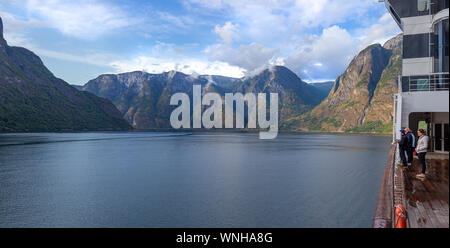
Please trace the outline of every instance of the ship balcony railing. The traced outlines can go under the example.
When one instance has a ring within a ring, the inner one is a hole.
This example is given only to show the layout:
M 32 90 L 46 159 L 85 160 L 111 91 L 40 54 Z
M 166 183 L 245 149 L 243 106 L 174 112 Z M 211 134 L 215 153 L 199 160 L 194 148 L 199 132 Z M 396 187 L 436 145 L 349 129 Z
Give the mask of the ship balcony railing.
M 402 78 L 402 92 L 410 92 L 433 91 L 449 91 L 449 72 L 443 73 L 434 73 L 429 75 L 419 76 L 408 76 Z

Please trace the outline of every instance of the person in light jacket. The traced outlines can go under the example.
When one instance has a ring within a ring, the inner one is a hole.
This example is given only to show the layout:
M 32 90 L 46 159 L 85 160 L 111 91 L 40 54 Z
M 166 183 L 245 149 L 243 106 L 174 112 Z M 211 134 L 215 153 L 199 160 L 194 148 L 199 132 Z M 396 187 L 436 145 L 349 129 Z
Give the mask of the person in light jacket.
M 426 164 L 425 157 L 428 150 L 429 137 L 426 135 L 426 131 L 422 129 L 419 129 L 417 133 L 419 137 L 417 143 L 416 152 L 422 167 L 421 173 L 415 176 L 419 179 L 425 179 L 426 175 L 425 176 L 426 168 Z

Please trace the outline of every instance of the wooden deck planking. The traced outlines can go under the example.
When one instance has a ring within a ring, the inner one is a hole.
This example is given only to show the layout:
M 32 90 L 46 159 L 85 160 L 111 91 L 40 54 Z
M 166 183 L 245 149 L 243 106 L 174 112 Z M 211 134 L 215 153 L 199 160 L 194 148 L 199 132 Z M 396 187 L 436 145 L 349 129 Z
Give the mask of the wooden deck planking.
M 420 228 L 424 227 L 424 225 L 422 221 L 418 218 L 419 214 L 417 208 L 413 208 L 413 209 L 407 211 L 408 223 L 409 224 L 408 227 L 413 228 Z M 407 207 L 408 209 L 408 206 Z
M 407 210 L 409 227 L 415 228 L 438 227 L 449 228 L 449 201 L 448 197 L 449 191 L 448 176 L 448 160 L 427 160 L 427 179 L 422 182 L 414 177 L 420 172 L 421 167 L 416 158 L 410 167 L 404 172 L 406 202 L 406 206 Z
M 423 206 L 427 214 L 434 226 L 443 226 L 445 225 L 444 221 L 440 220 L 439 216 L 440 210 L 438 209 L 433 209 L 431 206 L 429 201 L 425 201 L 424 203 L 423 201 Z

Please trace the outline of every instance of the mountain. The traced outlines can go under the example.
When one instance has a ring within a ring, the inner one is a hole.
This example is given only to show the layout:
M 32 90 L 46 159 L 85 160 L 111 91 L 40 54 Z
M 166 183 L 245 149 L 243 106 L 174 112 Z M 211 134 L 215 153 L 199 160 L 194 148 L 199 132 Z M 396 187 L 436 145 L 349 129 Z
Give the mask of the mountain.
M 318 89 L 323 97 L 321 100 L 325 99 L 329 94 L 334 84 L 334 81 L 327 81 L 323 82 L 319 82 L 311 83 L 309 85 L 314 87 Z
M 399 35 L 386 42 L 383 47 L 379 44 L 372 45 L 364 49 L 353 59 L 344 73 L 335 80 L 333 87 L 326 99 L 311 111 L 302 115 L 292 118 L 283 123 L 282 127 L 287 129 L 300 130 L 330 131 L 337 132 L 366 132 L 387 133 L 391 132 L 393 113 L 393 95 L 397 90 L 396 77 L 401 74 L 402 44 L 402 36 Z
M 104 74 L 88 82 L 81 88 L 98 96 L 107 98 L 113 102 L 121 112 L 125 119 L 135 127 L 139 129 L 170 128 L 169 118 L 172 111 L 176 106 L 169 106 L 170 95 L 180 92 L 186 93 L 192 97 L 192 85 L 197 84 L 202 86 L 202 93 L 215 92 L 220 94 L 240 92 L 245 93 L 249 92 L 260 93 L 279 93 L 279 101 L 280 120 L 284 120 L 311 110 L 315 105 L 319 104 L 322 98 L 319 90 L 302 81 L 297 75 L 285 67 L 277 66 L 266 69 L 254 76 L 239 79 L 221 76 L 205 75 L 187 75 L 180 72 L 172 71 L 159 74 L 151 74 L 140 71 L 118 74 Z
M 111 102 L 88 92 L 79 91 L 64 81 L 54 76 L 45 66 L 39 57 L 27 49 L 19 47 L 10 47 L 3 37 L 3 24 L 0 17 L 0 131 L 12 132 L 41 131 L 71 131 L 94 130 L 128 130 L 132 127 L 123 119 L 120 113 Z
M 235 91 L 245 93 L 249 92 L 258 93 L 278 93 L 279 101 L 279 112 L 280 116 L 278 120 L 282 121 L 299 114 L 304 113 L 312 109 L 312 107 L 320 103 L 322 99 L 320 91 L 316 88 L 304 82 L 294 73 L 287 68 L 282 66 L 273 66 L 254 76 L 241 81 Z
M 169 120 L 170 114 L 174 107 L 169 104 L 170 96 L 178 92 L 188 93 L 192 97 L 192 84 L 199 84 L 206 87 L 208 80 L 201 77 L 192 77 L 182 73 L 174 71 L 167 72 L 160 74 L 151 74 L 140 71 L 134 72 L 119 74 L 104 74 L 90 81 L 82 87 L 82 90 L 90 92 L 98 96 L 106 98 L 112 101 L 121 112 L 125 119 L 136 128 L 141 129 L 164 128 L 170 128 L 170 124 Z

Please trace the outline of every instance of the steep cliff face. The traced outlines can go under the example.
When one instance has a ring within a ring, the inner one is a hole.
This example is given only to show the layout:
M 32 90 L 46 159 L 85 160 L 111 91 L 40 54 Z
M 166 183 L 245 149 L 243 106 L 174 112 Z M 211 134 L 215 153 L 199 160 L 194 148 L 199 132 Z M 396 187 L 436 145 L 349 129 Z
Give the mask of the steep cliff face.
M 252 77 L 238 79 L 220 76 L 204 75 L 188 75 L 174 71 L 157 74 L 151 74 L 143 72 L 133 72 L 114 75 L 102 75 L 84 85 L 81 89 L 111 100 L 122 113 L 126 120 L 138 129 L 170 128 L 170 115 L 175 106 L 170 106 L 169 102 L 172 95 L 179 92 L 187 93 L 192 98 L 192 86 L 196 84 L 202 86 L 202 94 L 209 92 L 216 92 L 220 94 L 240 92 L 245 93 L 249 92 L 258 93 L 279 93 L 279 107 L 280 119 L 284 120 L 310 110 L 323 99 L 323 94 L 316 88 L 305 83 L 286 67 L 275 66 L 265 70 Z
M 192 84 L 198 84 L 204 86 L 208 85 L 208 80 L 200 77 L 192 77 L 182 73 L 173 71 L 160 74 L 151 74 L 139 71 L 126 73 L 116 75 L 112 74 L 102 75 L 90 81 L 82 87 L 82 90 L 91 92 L 99 96 L 104 97 L 112 101 L 121 112 L 125 119 L 136 128 L 140 129 L 163 128 L 170 128 L 170 114 L 174 107 L 169 104 L 170 96 L 178 92 L 188 93 L 192 97 Z
M 390 123 L 392 122 L 392 115 L 393 93 L 397 91 L 396 78 L 401 72 L 401 46 L 402 36 L 397 36 L 387 42 L 383 47 L 378 44 L 372 45 L 364 49 L 353 59 L 344 73 L 337 78 L 331 91 L 327 98 L 310 112 L 300 116 L 287 120 L 282 126 L 290 129 L 347 132 L 389 132 Z
M 392 54 L 386 67 L 383 72 L 375 90 L 372 102 L 366 112 L 365 125 L 371 124 L 373 126 L 380 124 L 384 125 L 382 132 L 390 132 L 391 125 L 393 118 L 393 95 L 398 92 L 397 83 L 397 77 L 401 75 L 402 61 L 402 43 L 403 41 L 402 36 L 397 36 L 384 44 L 384 48 L 391 51 Z M 362 128 L 364 129 L 364 124 Z
M 87 92 L 81 92 L 55 76 L 46 68 L 38 56 L 25 48 L 8 46 L 1 33 L 0 40 L 0 131 L 59 131 L 92 130 L 127 130 L 132 127 L 122 118 L 120 113 L 111 102 Z M 4 30 L 0 18 L 0 31 Z

